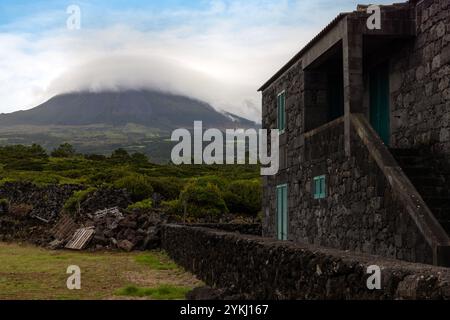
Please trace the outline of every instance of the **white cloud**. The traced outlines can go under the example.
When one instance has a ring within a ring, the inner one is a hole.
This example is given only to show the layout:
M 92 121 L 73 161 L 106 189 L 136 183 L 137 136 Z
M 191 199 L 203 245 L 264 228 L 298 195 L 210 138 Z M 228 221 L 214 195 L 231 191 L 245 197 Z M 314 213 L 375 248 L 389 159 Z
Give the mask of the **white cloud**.
M 274 3 L 270 1 L 235 1 L 229 2 L 213 1 L 207 10 L 181 10 L 152 13 L 129 11 L 115 14 L 122 24 L 111 24 L 105 28 L 88 29 L 84 22 L 82 30 L 76 32 L 60 29 L 51 30 L 37 34 L 0 33 L 0 112 L 7 112 L 32 107 L 56 94 L 70 91 L 136 88 L 154 88 L 184 94 L 207 101 L 215 107 L 258 120 L 260 116 L 260 94 L 255 91 L 264 82 L 313 36 L 338 12 L 332 8 L 322 8 L 321 15 L 311 18 L 311 13 L 317 12 L 320 6 L 314 1 L 299 1 L 290 5 L 285 1 Z M 157 29 L 141 27 L 152 22 L 159 25 Z M 301 23 L 306 18 L 309 24 Z

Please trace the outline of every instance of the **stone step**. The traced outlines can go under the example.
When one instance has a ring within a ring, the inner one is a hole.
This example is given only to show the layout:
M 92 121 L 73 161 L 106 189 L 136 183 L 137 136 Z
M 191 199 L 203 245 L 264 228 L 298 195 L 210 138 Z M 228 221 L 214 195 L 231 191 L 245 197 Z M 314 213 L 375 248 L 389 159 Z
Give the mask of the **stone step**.
M 447 188 L 440 186 L 438 187 L 434 186 L 418 185 L 413 183 L 420 195 L 424 198 L 442 197 L 446 197 L 450 196 L 448 188 Z
M 429 162 L 426 157 L 414 156 L 403 156 L 399 157 L 395 157 L 396 160 L 401 167 L 416 166 L 427 166 L 428 162 Z
M 441 208 L 430 208 L 431 211 L 435 217 L 439 222 L 447 221 L 449 219 L 450 215 L 450 210 L 446 208 L 445 209 Z
M 443 188 L 447 187 L 446 181 L 442 177 L 438 177 L 430 175 L 431 176 L 409 176 L 410 179 L 414 186 L 419 186 L 434 187 L 439 188 Z
M 410 149 L 390 149 L 392 154 L 402 169 L 416 188 L 429 208 L 446 232 L 450 235 L 450 179 L 449 170 L 444 167 L 433 155 L 420 150 Z
M 431 208 L 449 208 L 450 210 L 450 197 L 424 197 L 423 199 L 427 205 Z
M 416 165 L 414 166 L 408 166 L 402 167 L 402 169 L 407 176 L 410 177 L 423 176 L 432 175 L 434 172 L 432 168 L 420 165 Z
M 450 221 L 446 221 L 448 222 L 440 222 L 440 223 L 443 228 L 447 233 L 448 234 L 450 235 Z
M 415 156 L 419 154 L 418 150 L 414 149 L 393 148 L 392 148 L 389 149 L 389 150 L 394 157 L 401 156 Z

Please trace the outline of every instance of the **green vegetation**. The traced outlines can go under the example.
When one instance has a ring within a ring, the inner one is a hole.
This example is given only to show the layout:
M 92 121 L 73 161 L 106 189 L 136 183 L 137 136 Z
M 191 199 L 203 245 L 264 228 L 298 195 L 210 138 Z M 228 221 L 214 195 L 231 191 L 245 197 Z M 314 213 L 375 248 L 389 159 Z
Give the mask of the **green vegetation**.
M 218 186 L 210 182 L 203 181 L 200 179 L 194 179 L 187 184 L 183 189 L 178 200 L 182 206 L 186 206 L 188 212 L 195 217 L 199 218 L 204 217 L 214 218 L 228 212 L 228 209 Z
M 118 180 L 114 183 L 114 187 L 118 189 L 125 189 L 130 192 L 131 196 L 134 201 L 140 201 L 150 197 L 153 193 L 153 188 L 150 180 L 147 176 L 140 174 L 133 173 L 122 178 Z
M 64 210 L 68 212 L 75 212 L 79 210 L 80 206 L 80 205 L 89 195 L 97 190 L 96 188 L 92 187 L 91 187 L 87 189 L 74 192 L 72 196 L 68 199 L 64 205 Z
M 186 294 L 191 290 L 191 288 L 175 286 L 171 285 L 161 285 L 154 288 L 142 288 L 134 286 L 128 286 L 117 291 L 116 295 L 122 296 L 141 297 L 149 297 L 153 299 L 162 300 L 178 300 L 185 299 Z
M 177 268 L 176 264 L 172 262 L 168 256 L 164 253 L 157 253 L 155 252 L 151 254 L 141 254 L 136 256 L 135 259 L 136 262 L 144 265 L 149 267 L 154 270 L 173 270 Z
M 216 219 L 227 213 L 253 218 L 257 217 L 260 210 L 261 192 L 261 185 L 258 165 L 182 165 L 178 166 L 170 164 L 162 165 L 151 163 L 145 155 L 139 152 L 131 154 L 126 149 L 117 149 L 109 156 L 91 154 L 87 155 L 78 154 L 71 144 L 62 144 L 52 152 L 52 156 L 48 156 L 43 148 L 38 145 L 26 146 L 21 145 L 0 147 L 0 186 L 8 182 L 25 181 L 41 186 L 52 184 L 66 184 L 79 185 L 82 190 L 75 193 L 65 204 L 65 209 L 70 212 L 75 212 L 90 193 L 101 187 L 109 187 L 125 189 L 130 193 L 134 204 L 129 208 L 144 209 L 161 206 L 169 213 L 179 215 L 192 220 L 201 218 Z M 151 202 L 154 193 L 159 194 L 162 201 Z
M 145 200 L 137 202 L 127 207 L 129 208 L 126 209 L 131 210 L 138 209 L 143 210 L 150 209 L 153 207 L 153 203 L 151 199 L 145 199 Z
M 52 157 L 68 158 L 72 157 L 76 155 L 76 152 L 73 146 L 67 143 L 63 143 L 65 144 L 61 144 L 58 148 L 54 149 L 52 153 L 51 154 Z
M 27 245 L 7 244 L 0 242 L 0 259 L 1 263 L 0 276 L 0 300 L 31 299 L 43 299 L 60 300 L 75 299 L 118 299 L 117 295 L 123 296 L 119 289 L 129 286 L 142 287 L 153 287 L 155 291 L 144 296 L 153 299 L 182 299 L 187 291 L 202 284 L 195 277 L 177 266 L 165 255 L 159 252 L 146 252 L 147 260 L 161 261 L 161 265 L 173 265 L 173 268 L 162 269 L 152 268 L 145 264 L 137 262 L 139 253 L 106 252 L 94 252 L 52 251 Z M 66 270 L 69 265 L 78 265 L 82 271 L 81 290 L 68 290 L 66 286 L 67 277 Z M 175 288 L 185 288 L 180 290 L 164 289 L 168 283 Z
M 262 190 L 259 178 L 252 180 L 239 180 L 231 182 L 227 187 L 227 190 L 225 191 L 224 198 L 230 211 L 235 213 L 239 213 L 246 214 L 252 216 L 256 216 L 261 209 Z

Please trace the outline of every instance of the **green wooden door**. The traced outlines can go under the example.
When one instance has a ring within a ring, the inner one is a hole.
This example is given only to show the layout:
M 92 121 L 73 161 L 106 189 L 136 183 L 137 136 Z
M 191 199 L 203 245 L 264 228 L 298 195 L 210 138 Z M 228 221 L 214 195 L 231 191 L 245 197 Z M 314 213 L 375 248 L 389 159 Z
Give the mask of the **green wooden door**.
M 373 69 L 370 73 L 370 121 L 372 126 L 386 145 L 389 145 L 390 135 L 390 127 L 389 86 L 389 66 L 387 62 Z
M 277 210 L 277 236 L 278 240 L 287 240 L 288 232 L 288 210 L 287 201 L 288 203 L 287 194 L 287 184 L 277 186 L 276 190 Z

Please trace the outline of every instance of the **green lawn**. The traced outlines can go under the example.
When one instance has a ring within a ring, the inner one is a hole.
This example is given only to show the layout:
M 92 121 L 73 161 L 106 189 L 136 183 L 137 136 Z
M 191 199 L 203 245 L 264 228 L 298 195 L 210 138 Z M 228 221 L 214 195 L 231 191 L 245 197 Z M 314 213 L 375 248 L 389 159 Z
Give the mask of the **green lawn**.
M 181 269 L 163 253 L 157 251 L 134 253 L 104 252 L 100 253 L 65 251 L 52 251 L 27 245 L 10 244 L 0 243 L 0 300 L 9 299 L 132 299 L 183 299 L 186 292 L 202 283 L 193 276 Z M 67 290 L 66 281 L 69 276 L 66 272 L 68 265 L 78 265 L 81 270 L 81 290 Z

